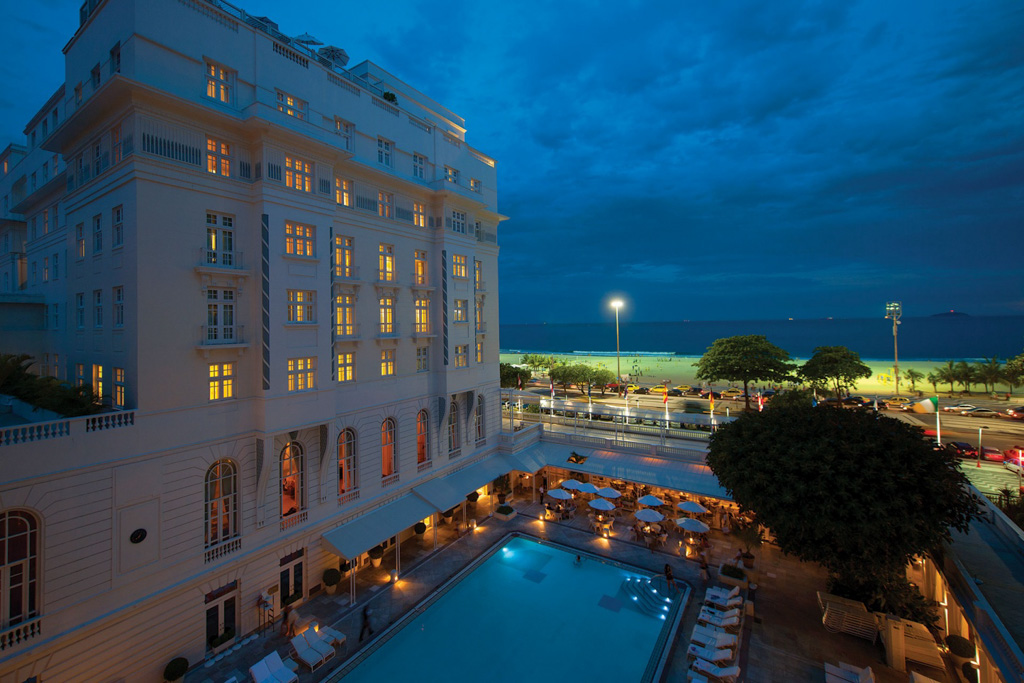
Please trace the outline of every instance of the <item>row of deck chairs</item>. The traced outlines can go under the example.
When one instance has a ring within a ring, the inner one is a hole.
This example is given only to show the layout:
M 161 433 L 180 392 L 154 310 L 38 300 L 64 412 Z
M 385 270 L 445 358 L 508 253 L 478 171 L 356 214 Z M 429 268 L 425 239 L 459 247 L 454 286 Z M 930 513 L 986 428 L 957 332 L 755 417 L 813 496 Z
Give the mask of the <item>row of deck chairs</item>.
M 309 629 L 291 639 L 292 653 L 295 658 L 313 671 L 335 656 L 335 646 L 342 645 L 346 642 L 346 635 L 330 628 L 320 628 L 318 632 L 313 629 Z M 275 650 L 248 669 L 253 683 L 298 683 L 298 677 L 284 662 Z
M 738 650 L 738 637 L 736 633 L 740 628 L 745 600 L 739 595 L 739 587 L 731 589 L 712 587 L 707 589 L 702 607 L 688 647 L 688 656 L 694 659 L 687 679 L 693 683 L 706 683 L 713 681 L 724 683 L 733 683 L 739 676 L 741 668 L 733 663 Z

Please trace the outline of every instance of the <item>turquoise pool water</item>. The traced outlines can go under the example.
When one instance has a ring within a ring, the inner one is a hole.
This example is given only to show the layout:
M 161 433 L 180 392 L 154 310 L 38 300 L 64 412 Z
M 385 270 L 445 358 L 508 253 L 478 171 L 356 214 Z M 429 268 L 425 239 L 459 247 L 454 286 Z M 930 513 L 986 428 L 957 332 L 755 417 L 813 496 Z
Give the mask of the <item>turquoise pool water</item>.
M 402 628 L 344 677 L 343 682 L 496 680 L 632 682 L 641 680 L 666 619 L 635 602 L 623 584 L 641 575 L 587 556 L 579 566 L 574 565 L 575 554 L 523 538 L 512 538 L 425 610 L 406 620 Z

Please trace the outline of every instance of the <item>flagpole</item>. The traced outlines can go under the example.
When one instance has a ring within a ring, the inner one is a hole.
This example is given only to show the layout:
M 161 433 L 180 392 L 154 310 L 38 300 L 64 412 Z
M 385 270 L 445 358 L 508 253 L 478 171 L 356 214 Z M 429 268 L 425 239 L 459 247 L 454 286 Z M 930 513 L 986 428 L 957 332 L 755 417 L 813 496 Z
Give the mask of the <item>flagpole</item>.
M 936 428 L 937 442 L 940 446 L 942 445 L 941 438 L 940 413 L 937 407 L 937 401 L 938 397 L 936 397 Z

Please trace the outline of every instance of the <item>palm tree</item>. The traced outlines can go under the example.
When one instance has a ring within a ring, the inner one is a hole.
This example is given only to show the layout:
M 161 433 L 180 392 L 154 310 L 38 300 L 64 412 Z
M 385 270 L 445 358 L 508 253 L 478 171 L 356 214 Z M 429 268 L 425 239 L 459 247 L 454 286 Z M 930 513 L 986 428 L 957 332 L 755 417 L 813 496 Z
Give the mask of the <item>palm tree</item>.
M 957 380 L 955 363 L 950 359 L 946 364 L 947 365 L 935 368 L 935 373 L 940 383 L 948 383 L 950 396 L 954 391 L 954 384 Z
M 929 372 L 926 378 L 928 382 L 932 385 L 934 394 L 938 394 L 937 384 L 943 381 L 937 372 Z
M 906 370 L 904 373 L 904 379 L 911 383 L 911 388 L 912 392 L 916 392 L 916 382 L 924 379 L 924 374 L 915 369 L 911 368 Z
M 971 385 L 977 381 L 975 369 L 965 361 L 958 361 L 955 366 L 956 381 L 963 386 L 969 395 L 971 392 Z
M 997 382 L 1004 380 L 1004 371 L 1003 364 L 999 361 L 997 356 L 993 356 L 992 358 L 984 359 L 984 362 L 975 363 L 974 367 L 976 374 L 976 379 L 984 383 L 987 392 L 989 388 L 991 384 L 991 391 L 995 392 Z

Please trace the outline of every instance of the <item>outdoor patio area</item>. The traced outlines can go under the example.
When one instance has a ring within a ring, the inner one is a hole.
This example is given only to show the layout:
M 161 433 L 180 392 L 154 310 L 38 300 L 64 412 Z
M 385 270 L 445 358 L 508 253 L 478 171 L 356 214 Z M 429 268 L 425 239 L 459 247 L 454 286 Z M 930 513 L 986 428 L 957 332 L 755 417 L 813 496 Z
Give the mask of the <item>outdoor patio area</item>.
M 438 525 L 436 551 L 432 530 L 401 543 L 401 574 L 393 585 L 391 572 L 395 564 L 393 547 L 386 551 L 379 568 L 365 567 L 356 572 L 356 605 L 349 604 L 349 580 L 343 579 L 335 596 L 319 591 L 298 606 L 300 632 L 315 623 L 346 635 L 346 643 L 337 647 L 337 655 L 313 672 L 297 663 L 287 639 L 281 634 L 280 620 L 248 642 L 228 652 L 221 660 L 196 666 L 185 678 L 188 683 L 218 683 L 251 680 L 248 668 L 275 650 L 297 674 L 300 683 L 337 680 L 345 663 L 373 639 L 359 640 L 363 606 L 370 604 L 375 637 L 508 533 L 518 532 L 625 563 L 659 575 L 667 562 L 677 579 L 691 584 L 694 592 L 670 651 L 662 681 L 686 681 L 688 664 L 687 649 L 707 585 L 717 585 L 717 566 L 735 557 L 739 546 L 734 537 L 713 529 L 709 534 L 710 582 L 700 581 L 698 561 L 679 556 L 686 551 L 682 536 L 671 531 L 668 542 L 648 548 L 644 539 L 633 539 L 631 514 L 625 513 L 613 524 L 608 538 L 601 527 L 596 534 L 585 504 L 577 506 L 577 514 L 560 520 L 541 520 L 549 515 L 541 503 L 535 502 L 532 488 L 518 489 L 510 501 L 519 514 L 509 521 L 488 516 L 493 504 L 488 495 L 467 508 L 467 526 L 457 513 L 451 522 Z M 776 547 L 766 544 L 757 550 L 753 575 L 758 587 L 749 594 L 753 607 L 743 619 L 736 664 L 741 668 L 740 680 L 754 683 L 824 681 L 824 662 L 871 666 L 877 681 L 897 683 L 909 680 L 909 675 L 886 667 L 881 645 L 847 635 L 830 633 L 823 626 L 815 592 L 825 590 L 825 574 L 819 567 L 783 555 Z M 918 668 L 933 680 L 955 683 L 956 675 L 934 669 Z M 469 633 L 465 637 L 488 637 Z

